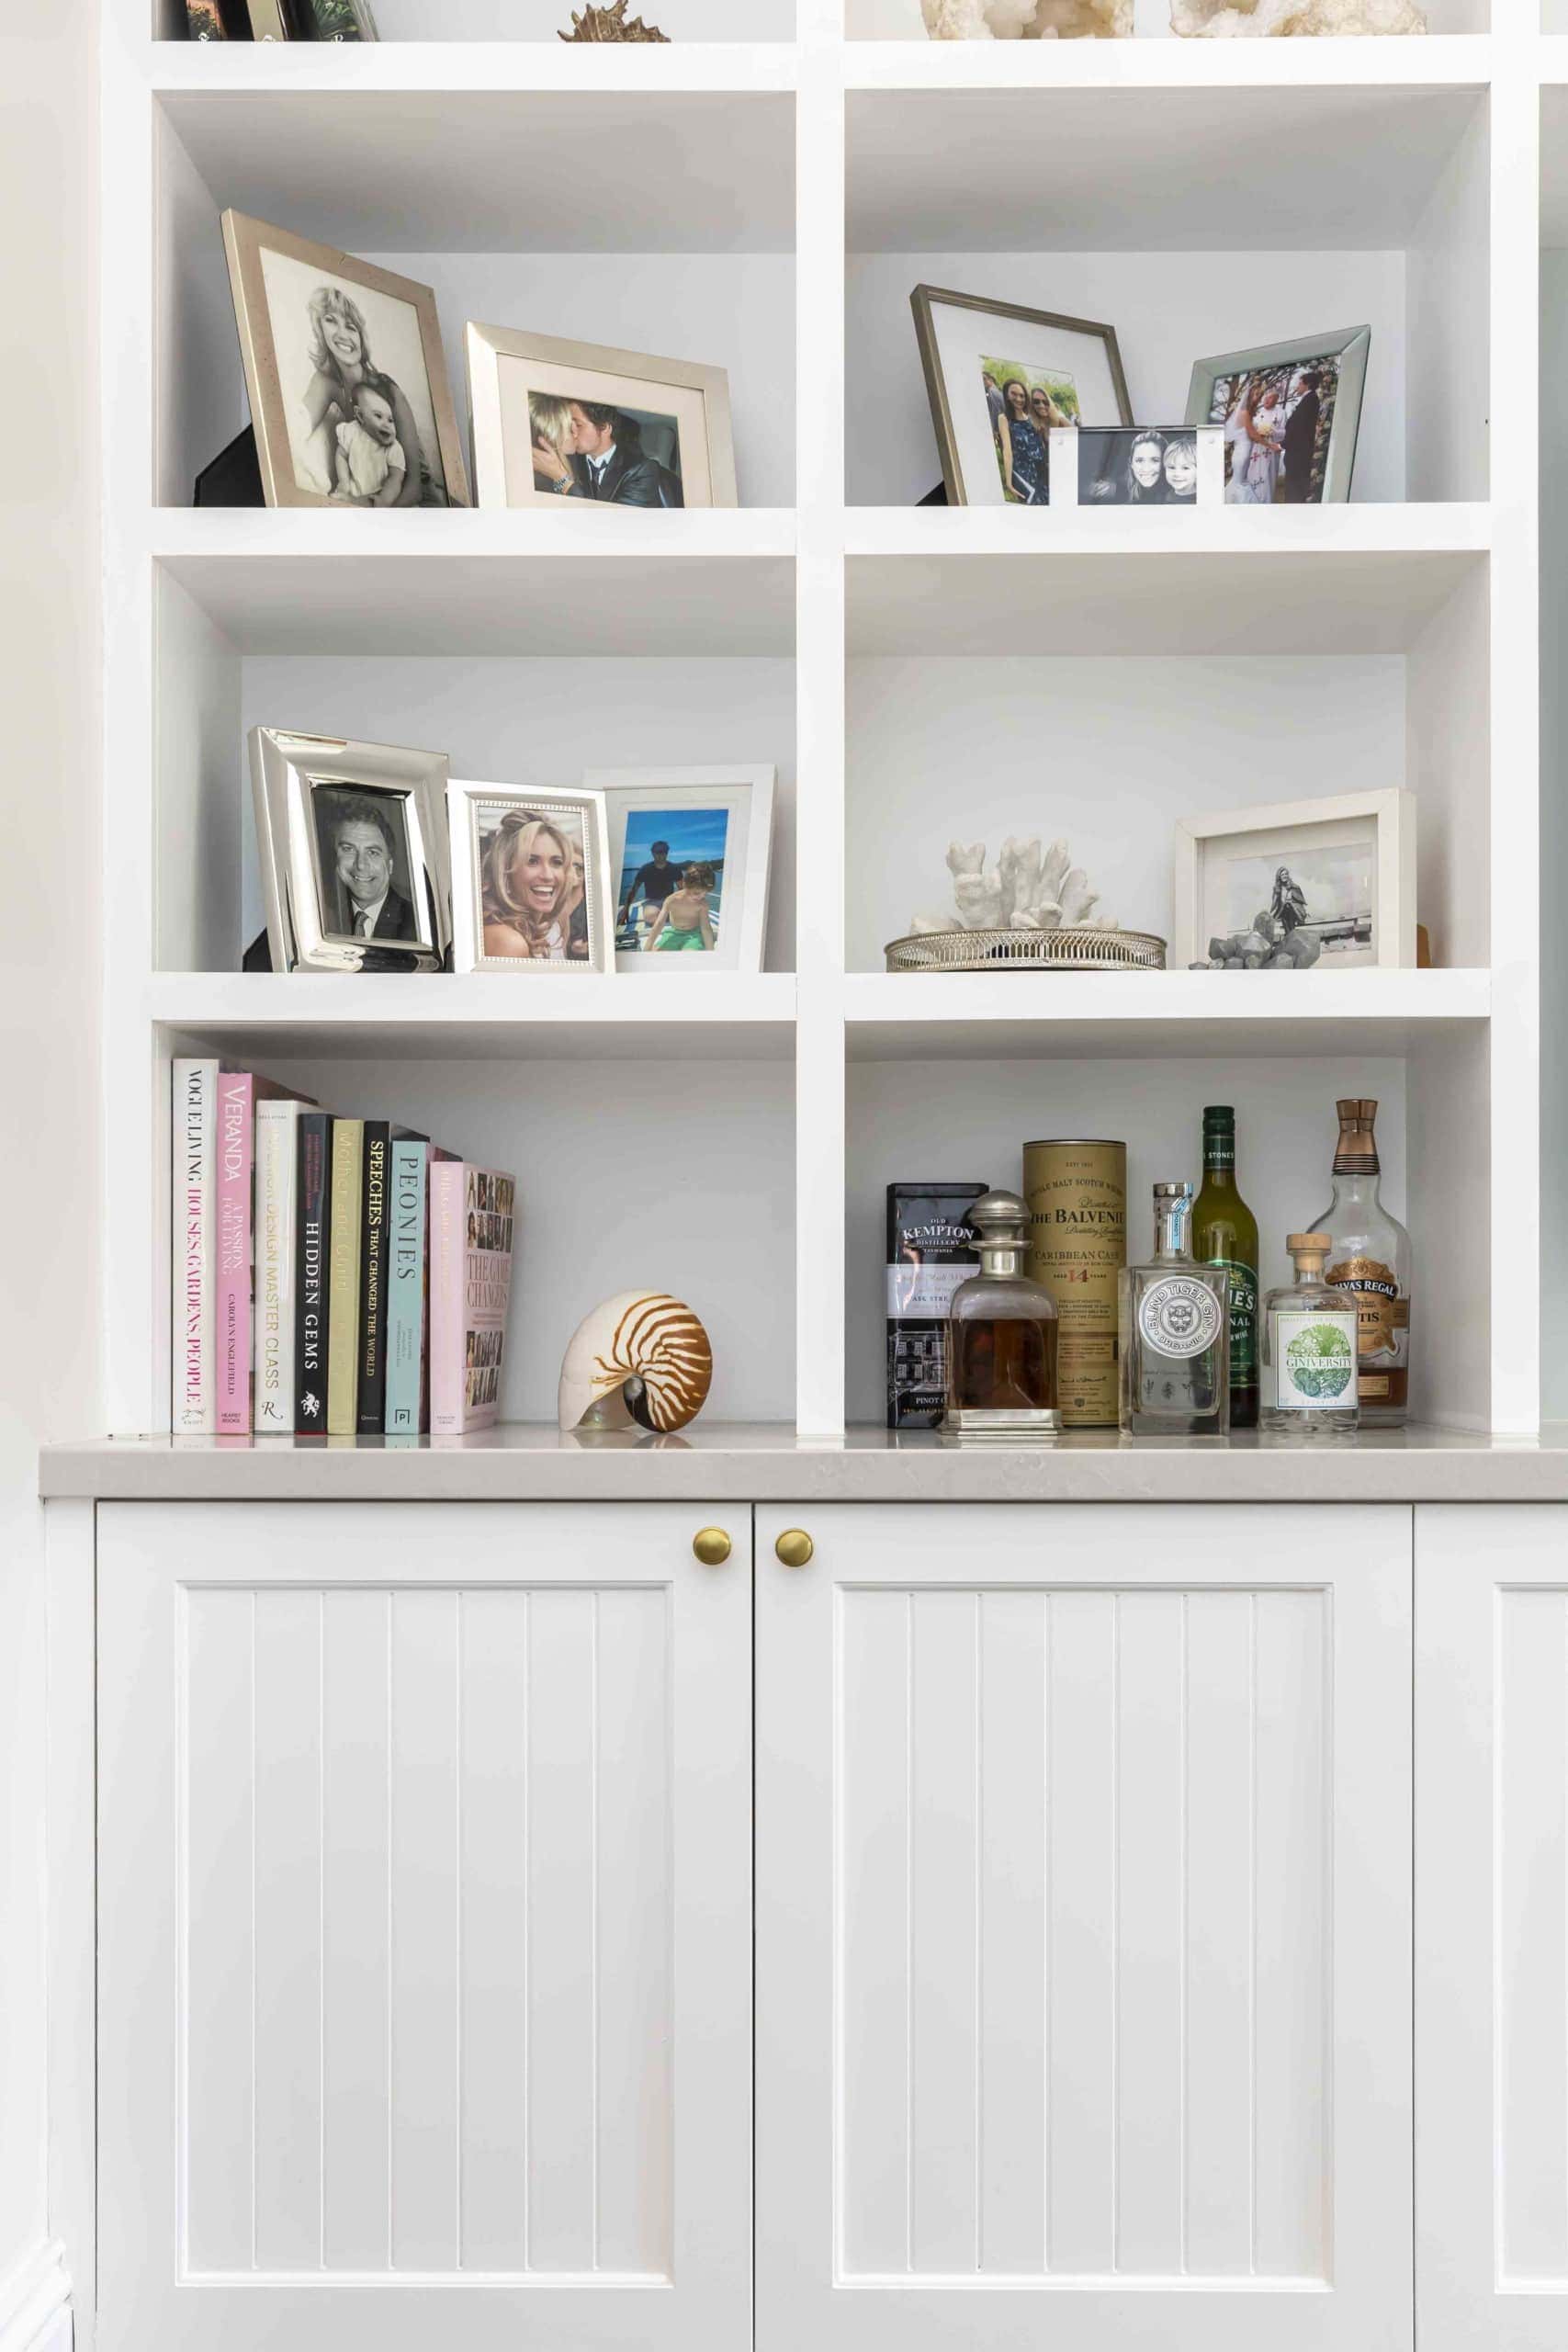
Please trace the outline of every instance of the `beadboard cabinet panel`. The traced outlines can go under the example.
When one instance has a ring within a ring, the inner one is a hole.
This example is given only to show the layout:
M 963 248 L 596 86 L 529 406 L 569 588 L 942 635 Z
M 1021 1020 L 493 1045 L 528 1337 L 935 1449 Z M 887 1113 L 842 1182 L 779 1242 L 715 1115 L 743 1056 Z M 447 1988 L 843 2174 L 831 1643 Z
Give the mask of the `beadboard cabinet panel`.
M 100 1517 L 104 2344 L 143 2348 L 342 2346 L 345 2324 L 392 2348 L 454 2337 L 482 2346 L 732 2347 L 749 2328 L 750 1959 L 749 1657 L 749 1544 L 718 1571 L 693 1560 L 691 1509 L 341 1509 L 107 1506 Z
M 792 1571 L 772 1556 L 780 1514 L 758 1514 L 759 2346 L 1035 2347 L 1051 2330 L 1087 2346 L 1407 2348 L 1410 2344 L 1410 1512 L 1402 1510 L 1193 1512 L 1110 1506 L 827 1509 L 805 1515 L 816 1559 Z
M 1568 1516 L 1562 1506 L 1454 1506 L 1420 1508 L 1416 1524 L 1417 2021 L 1418 2311 L 1423 2352 L 1560 2352 L 1568 2334 Z

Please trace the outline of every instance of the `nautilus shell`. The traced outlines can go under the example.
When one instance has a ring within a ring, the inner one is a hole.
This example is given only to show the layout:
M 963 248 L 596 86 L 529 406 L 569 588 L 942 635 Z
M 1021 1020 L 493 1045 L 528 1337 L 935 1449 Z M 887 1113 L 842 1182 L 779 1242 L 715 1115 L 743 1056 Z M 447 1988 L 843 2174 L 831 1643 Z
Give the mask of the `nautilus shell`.
M 662 1433 L 682 1428 L 700 1411 L 711 1386 L 713 1364 L 710 1342 L 701 1321 L 688 1306 L 668 1295 L 630 1290 L 605 1301 L 582 1320 L 568 1348 L 563 1363 L 558 1396 L 558 1425 L 563 1431 L 637 1428 Z

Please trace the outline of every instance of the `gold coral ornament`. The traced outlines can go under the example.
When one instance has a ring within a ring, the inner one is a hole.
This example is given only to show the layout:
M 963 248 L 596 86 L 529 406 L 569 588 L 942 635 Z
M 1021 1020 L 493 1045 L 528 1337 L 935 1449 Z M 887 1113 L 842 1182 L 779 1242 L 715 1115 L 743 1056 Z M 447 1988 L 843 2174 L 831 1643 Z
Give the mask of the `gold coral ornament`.
M 625 1430 L 636 1427 L 660 1434 L 680 1429 L 694 1419 L 707 1398 L 714 1371 L 711 1347 L 704 1325 L 688 1306 L 666 1294 L 628 1291 L 604 1302 L 581 1321 L 565 1353 L 558 1393 L 558 1425 L 563 1431 Z
M 608 0 L 608 6 L 589 5 L 581 12 L 571 10 L 572 31 L 559 33 L 558 37 L 566 42 L 668 42 L 670 39 L 658 28 L 647 25 L 640 16 L 627 21 L 626 11 L 630 0 Z

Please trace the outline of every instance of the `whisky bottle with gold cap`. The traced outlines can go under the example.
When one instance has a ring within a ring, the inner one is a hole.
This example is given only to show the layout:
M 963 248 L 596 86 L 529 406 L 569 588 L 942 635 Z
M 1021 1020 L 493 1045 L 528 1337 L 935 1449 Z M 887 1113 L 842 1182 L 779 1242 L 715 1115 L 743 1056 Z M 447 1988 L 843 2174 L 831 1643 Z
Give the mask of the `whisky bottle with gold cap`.
M 1359 1392 L 1361 1427 L 1395 1426 L 1407 1420 L 1408 1404 L 1412 1255 L 1408 1234 L 1380 1203 L 1380 1165 L 1375 1138 L 1376 1100 L 1349 1098 L 1338 1101 L 1339 1136 L 1333 1165 L 1333 1205 L 1313 1223 L 1331 1238 L 1324 1279 L 1336 1288 L 1355 1297 L 1358 1323 Z

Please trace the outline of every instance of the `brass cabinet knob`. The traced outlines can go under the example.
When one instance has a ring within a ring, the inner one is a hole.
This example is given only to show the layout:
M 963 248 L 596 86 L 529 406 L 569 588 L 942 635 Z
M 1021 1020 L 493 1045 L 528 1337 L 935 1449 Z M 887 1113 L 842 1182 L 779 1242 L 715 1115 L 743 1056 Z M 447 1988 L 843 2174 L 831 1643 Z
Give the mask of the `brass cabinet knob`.
M 693 1539 L 693 1551 L 698 1561 L 709 1566 L 723 1565 L 731 1556 L 732 1544 L 729 1534 L 722 1529 L 711 1526 L 701 1529 Z
M 791 1529 L 779 1533 L 774 1547 L 777 1558 L 784 1566 L 793 1568 L 804 1567 L 813 1559 L 815 1547 L 812 1537 L 802 1530 Z

